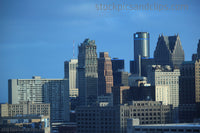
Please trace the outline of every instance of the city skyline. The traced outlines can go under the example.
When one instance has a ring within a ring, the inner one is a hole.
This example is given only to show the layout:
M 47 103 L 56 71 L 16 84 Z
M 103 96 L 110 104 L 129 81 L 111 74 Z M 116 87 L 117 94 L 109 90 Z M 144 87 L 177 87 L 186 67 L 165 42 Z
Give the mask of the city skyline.
M 86 37 L 96 41 L 97 49 L 97 54 L 100 52 L 108 52 L 111 58 L 117 57 L 125 60 L 125 71 L 129 71 L 129 61 L 133 59 L 133 34 L 137 32 L 148 32 L 150 35 L 150 57 L 152 57 L 158 40 L 159 34 L 163 34 L 167 36 L 172 36 L 178 33 L 180 37 L 183 49 L 185 52 L 185 60 L 191 60 L 192 54 L 196 53 L 197 47 L 200 37 L 199 23 L 200 19 L 198 13 L 200 9 L 198 8 L 199 2 L 195 1 L 180 0 L 163 2 L 163 1 L 156 0 L 152 2 L 172 4 L 187 4 L 189 8 L 184 11 L 123 11 L 119 12 L 115 11 L 111 12 L 104 11 L 106 12 L 96 10 L 96 4 L 100 2 L 105 2 L 104 0 L 98 1 L 85 1 L 87 2 L 77 1 L 79 3 L 63 1 L 58 2 L 48 1 L 48 5 L 45 1 L 28 1 L 22 0 L 21 2 L 15 1 L 6 1 L 2 0 L 0 3 L 0 28 L 2 29 L 0 32 L 1 37 L 0 40 L 0 71 L 1 75 L 0 82 L 0 102 L 8 102 L 8 79 L 25 79 L 35 75 L 39 75 L 45 78 L 64 78 L 64 61 L 69 60 L 73 58 L 73 40 L 75 40 L 75 56 L 77 59 L 78 51 L 78 46 Z M 144 3 L 147 1 L 127 1 L 127 3 Z

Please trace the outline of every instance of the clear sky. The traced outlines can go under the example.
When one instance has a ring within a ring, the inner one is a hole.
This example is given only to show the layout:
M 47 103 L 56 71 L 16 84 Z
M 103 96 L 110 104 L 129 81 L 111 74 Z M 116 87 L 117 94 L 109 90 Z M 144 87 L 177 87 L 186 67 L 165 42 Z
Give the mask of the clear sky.
M 8 79 L 18 79 L 31 78 L 35 75 L 44 78 L 64 78 L 64 61 L 69 60 L 73 57 L 73 39 L 75 42 L 75 57 L 77 57 L 77 47 L 86 37 L 96 41 L 97 49 L 97 53 L 107 51 L 111 57 L 116 57 L 125 59 L 125 65 L 126 71 L 129 71 L 129 61 L 133 59 L 133 33 L 142 31 L 150 33 L 150 46 L 151 58 L 153 55 L 159 34 L 172 35 L 179 33 L 183 48 L 185 52 L 185 60 L 191 60 L 191 55 L 196 52 L 198 40 L 200 39 L 200 15 L 199 0 L 0 0 L 0 102 L 7 102 L 8 98 Z M 146 8 L 146 10 L 139 10 L 139 4 Z M 182 9 L 180 5 L 186 5 L 187 9 Z M 154 10 L 149 10 L 148 6 L 152 8 Z M 106 8 L 100 5 L 106 5 Z

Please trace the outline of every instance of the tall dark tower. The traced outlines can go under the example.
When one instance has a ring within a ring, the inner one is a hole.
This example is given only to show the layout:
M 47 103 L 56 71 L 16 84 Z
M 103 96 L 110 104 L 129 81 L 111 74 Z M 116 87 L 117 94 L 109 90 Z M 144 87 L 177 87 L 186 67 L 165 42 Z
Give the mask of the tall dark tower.
M 179 35 L 171 36 L 166 36 L 160 35 L 162 36 L 159 36 L 157 44 L 156 49 L 154 52 L 154 55 L 155 63 L 159 65 L 169 65 L 173 68 L 176 67 L 180 67 L 182 63 L 184 60 L 184 52 L 181 43 Z
M 96 45 L 94 40 L 86 39 L 85 39 L 83 43 L 79 46 L 78 61 L 78 80 L 79 92 L 80 104 L 83 105 L 90 105 L 96 102 L 97 97 L 98 79 L 98 69 L 97 71 L 98 65 L 96 49 Z
M 200 39 L 199 41 L 197 51 L 197 58 L 200 59 Z
M 141 58 L 149 58 L 150 56 L 150 36 L 148 32 L 136 32 L 134 35 L 134 59 L 135 63 L 134 66 L 136 74 L 138 74 L 140 77 L 141 73 Z

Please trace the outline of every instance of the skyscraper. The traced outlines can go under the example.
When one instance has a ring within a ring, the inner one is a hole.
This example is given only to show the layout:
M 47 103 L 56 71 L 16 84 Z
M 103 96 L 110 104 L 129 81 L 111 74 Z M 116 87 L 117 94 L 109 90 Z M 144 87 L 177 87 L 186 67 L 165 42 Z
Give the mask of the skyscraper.
M 113 79 L 112 64 L 111 59 L 108 54 L 108 52 L 100 52 L 100 58 L 98 60 L 98 96 L 103 95 L 107 93 L 112 93 L 111 87 L 113 86 Z
M 134 35 L 134 62 L 135 60 L 134 66 L 136 74 L 138 74 L 140 77 L 141 73 L 141 59 L 144 58 L 149 58 L 150 56 L 150 49 L 149 47 L 150 43 L 150 39 L 149 41 L 150 36 L 148 32 L 136 32 Z
M 95 102 L 96 102 L 97 97 L 98 79 L 98 72 L 97 68 L 98 66 L 96 48 L 95 40 L 85 39 L 83 43 L 77 48 L 79 48 L 78 59 L 78 80 L 79 92 L 80 104 L 83 105 L 89 105 Z
M 116 86 L 128 86 L 128 76 L 129 76 L 128 72 L 124 72 L 124 59 L 113 58 L 111 61 L 112 61 L 113 78 L 113 85 Z
M 169 65 L 173 68 L 176 67 L 180 67 L 180 66 L 184 60 L 184 52 L 181 43 L 179 35 L 171 36 L 166 36 L 160 35 L 162 36 L 159 36 L 157 44 L 156 49 L 154 52 L 154 56 L 155 62 L 157 65 Z
M 60 122 L 69 121 L 69 95 L 68 80 L 66 79 L 41 79 L 41 77 L 37 76 L 33 76 L 33 79 L 10 79 L 8 82 L 8 100 L 9 104 L 18 104 L 21 102 L 28 101 L 33 102 L 37 104 L 44 103 L 50 103 L 51 105 L 51 115 L 50 117 L 52 122 Z
M 78 74 L 77 70 L 78 64 L 78 60 L 76 59 L 72 59 L 69 61 L 65 61 L 64 64 L 64 69 L 65 67 L 64 71 L 65 75 L 64 77 L 67 79 L 69 79 L 69 96 L 72 97 L 77 97 L 78 95 Z
M 197 54 L 197 58 L 200 59 L 200 39 L 198 43 Z

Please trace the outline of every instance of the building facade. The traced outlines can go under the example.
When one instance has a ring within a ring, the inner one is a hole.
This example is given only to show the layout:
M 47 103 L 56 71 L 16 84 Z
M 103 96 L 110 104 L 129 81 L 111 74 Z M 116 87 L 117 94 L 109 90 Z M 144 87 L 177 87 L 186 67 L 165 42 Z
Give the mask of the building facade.
M 50 116 L 50 104 L 46 103 L 35 104 L 32 102 L 21 102 L 18 104 L 1 104 L 1 117 L 13 117 L 18 116 L 35 115 L 42 115 L 51 117 Z
M 89 106 L 91 107 L 85 106 L 79 107 L 76 109 L 77 117 L 77 121 L 78 133 L 84 133 L 88 132 L 93 133 L 100 133 L 104 132 L 115 133 L 126 133 L 127 131 L 127 120 L 130 118 L 136 118 L 140 119 L 140 124 L 161 124 L 170 123 L 171 121 L 171 106 L 169 105 L 164 105 L 163 106 L 161 102 L 147 101 L 139 101 L 135 102 L 135 101 L 129 105 L 111 106 L 107 107 Z
M 68 79 L 41 79 L 41 77 L 37 76 L 33 76 L 33 79 L 10 79 L 8 82 L 8 100 L 9 104 L 19 104 L 20 102 L 29 101 L 33 102 L 37 104 L 44 103 L 50 103 L 51 109 L 50 107 L 51 113 L 51 122 L 69 121 L 69 90 Z
M 89 105 L 95 103 L 97 99 L 98 81 L 98 65 L 96 49 L 96 45 L 94 40 L 87 39 L 86 38 L 82 44 L 77 48 L 79 48 L 78 59 L 78 80 L 79 92 L 80 104 L 83 105 Z
M 140 125 L 138 121 L 140 120 L 136 119 L 128 119 L 127 133 L 199 133 L 200 131 L 200 124 L 198 123 L 189 123 L 173 124 L 158 124 L 144 125 Z
M 65 67 L 64 71 L 65 75 L 64 78 L 69 79 L 69 96 L 72 97 L 77 97 L 78 95 L 78 74 L 77 70 L 78 64 L 78 60 L 76 59 L 72 59 L 69 61 L 65 61 L 64 64 L 64 69 Z
M 150 56 L 150 36 L 148 32 L 136 32 L 134 35 L 134 64 L 135 74 L 139 74 L 137 75 L 141 76 L 141 59 L 144 58 L 149 58 Z
M 98 60 L 98 93 L 99 97 L 101 95 L 105 95 L 107 93 L 112 93 L 112 89 L 111 88 L 113 85 L 113 79 L 112 64 L 111 59 L 108 54 L 108 52 L 100 52 L 100 56 Z
M 179 35 L 171 36 L 166 36 L 160 35 L 162 36 L 159 36 L 156 48 L 154 52 L 154 56 L 155 62 L 157 65 L 169 65 L 173 68 L 180 67 L 180 66 L 184 60 L 184 52 L 181 43 Z
M 173 105 L 174 109 L 176 107 L 178 107 L 179 103 L 179 82 L 180 70 L 178 69 L 171 69 L 171 67 L 169 66 L 151 65 L 153 66 L 149 67 L 147 79 L 148 79 L 148 83 L 155 86 L 168 86 L 169 88 L 166 93 L 169 93 L 170 99 L 169 98 L 168 103 Z

